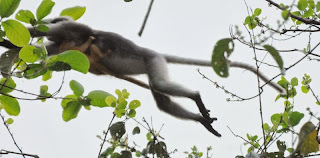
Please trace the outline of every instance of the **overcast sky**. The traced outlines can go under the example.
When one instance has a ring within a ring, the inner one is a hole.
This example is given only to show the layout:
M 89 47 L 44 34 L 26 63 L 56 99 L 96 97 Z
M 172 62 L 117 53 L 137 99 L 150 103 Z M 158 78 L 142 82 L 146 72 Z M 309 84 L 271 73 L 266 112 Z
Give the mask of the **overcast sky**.
M 85 75 L 74 71 L 66 73 L 65 84 L 59 96 L 64 96 L 72 93 L 68 85 L 69 81 L 74 79 L 83 84 L 87 93 L 93 90 L 102 90 L 114 93 L 115 89 L 127 89 L 131 94 L 129 99 L 139 99 L 143 105 L 138 109 L 137 119 L 141 121 L 144 116 L 149 123 L 152 119 L 154 127 L 157 131 L 164 125 L 160 134 L 164 137 L 170 152 L 178 148 L 178 152 L 171 157 L 184 157 L 183 151 L 189 151 L 194 144 L 203 152 L 208 145 L 213 147 L 213 157 L 234 157 L 238 155 L 245 154 L 248 147 L 242 145 L 243 141 L 232 135 L 227 126 L 231 128 L 233 132 L 246 138 L 246 133 L 262 135 L 259 111 L 259 103 L 258 99 L 242 102 L 227 102 L 226 98 L 230 97 L 201 76 L 197 71 L 198 67 L 206 76 L 222 85 L 227 89 L 243 97 L 250 97 L 256 94 L 258 90 L 256 77 L 249 72 L 238 69 L 232 69 L 229 78 L 225 79 L 220 78 L 209 68 L 195 66 L 169 65 L 170 79 L 191 89 L 199 91 L 206 106 L 212 111 L 211 116 L 216 116 L 219 120 L 213 123 L 213 127 L 221 133 L 222 137 L 218 138 L 211 134 L 200 124 L 195 122 L 179 120 L 158 110 L 149 91 L 122 80 L 107 76 L 97 76 L 90 74 Z M 246 7 L 243 0 L 228 0 L 220 1 L 204 0 L 200 1 L 192 0 L 167 0 L 155 1 L 152 11 L 142 37 L 137 36 L 149 4 L 149 0 L 134 0 L 130 4 L 120 0 L 85 0 L 79 1 L 75 0 L 57 1 L 50 17 L 58 16 L 62 9 L 78 5 L 87 7 L 86 14 L 78 21 L 88 25 L 95 29 L 116 32 L 142 46 L 147 47 L 161 53 L 191 58 L 210 60 L 213 47 L 218 40 L 229 36 L 229 28 L 233 25 L 238 25 L 246 33 L 242 24 L 247 14 Z M 75 157 L 82 158 L 97 157 L 101 141 L 95 136 L 103 133 L 112 117 L 112 111 L 107 108 L 92 108 L 91 112 L 82 109 L 77 118 L 67 123 L 62 120 L 62 109 L 60 105 L 60 100 L 49 100 L 44 103 L 37 101 L 20 101 L 21 111 L 19 117 L 14 117 L 15 123 L 10 126 L 18 143 L 26 153 L 36 154 L 43 158 L 68 158 Z M 63 73 L 54 73 L 54 77 L 45 83 L 39 79 L 32 80 L 16 79 L 18 89 L 38 93 L 40 85 L 49 85 L 49 92 L 55 92 L 60 86 Z M 283 101 L 273 102 L 278 92 L 266 86 L 262 97 L 265 122 L 270 123 L 270 116 L 274 113 L 279 113 L 283 111 Z M 314 81 L 320 80 L 315 69 L 309 69 L 315 67 L 316 62 L 304 62 L 291 71 L 286 72 L 286 77 L 290 79 L 294 76 L 298 77 L 300 81 L 304 73 L 310 74 Z M 265 1 L 247 0 L 248 5 L 254 8 L 262 8 L 262 15 L 267 18 L 267 22 L 275 22 L 275 18 L 280 18 L 279 10 L 269 7 Z M 245 62 L 254 66 L 252 49 L 243 46 L 236 42 L 236 49 L 230 60 Z M 5 128 L 1 124 L 0 129 L 0 148 L 12 151 L 17 151 Z M 309 95 L 302 95 L 306 98 L 295 99 L 296 108 L 303 111 L 309 106 L 319 111 L 319 108 L 314 105 L 315 100 Z M 302 40 L 276 44 L 277 48 L 283 48 L 288 49 L 307 46 L 305 38 L 301 36 Z M 20 5 L 20 9 L 28 9 L 34 12 L 41 1 L 37 0 L 28 1 L 24 0 Z M 146 144 L 145 131 L 143 128 L 141 136 L 129 136 L 131 146 L 134 139 L 141 148 Z M 286 67 L 303 55 L 299 53 L 288 53 L 283 55 Z M 197 112 L 197 106 L 190 100 L 177 98 L 175 100 L 191 111 Z M 271 78 L 279 73 L 278 69 L 263 66 L 261 70 Z M 273 59 L 267 55 L 265 61 L 275 64 Z M 134 121 L 127 122 L 131 128 L 137 125 Z M 142 75 L 136 77 L 147 82 L 146 77 Z M 259 58 L 265 56 L 265 52 L 258 52 Z M 316 91 L 319 83 L 312 83 Z M 3 158 L 13 158 L 18 156 L 9 155 Z M 308 120 L 310 116 L 306 116 L 303 121 Z M 20 92 L 13 94 L 23 96 Z

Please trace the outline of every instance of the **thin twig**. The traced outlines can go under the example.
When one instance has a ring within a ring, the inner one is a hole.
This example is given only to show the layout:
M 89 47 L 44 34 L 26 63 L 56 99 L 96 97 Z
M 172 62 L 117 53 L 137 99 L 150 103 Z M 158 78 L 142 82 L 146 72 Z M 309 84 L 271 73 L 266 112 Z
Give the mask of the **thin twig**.
M 297 16 L 293 14 L 290 12 L 289 11 L 289 16 L 302 22 L 306 24 L 309 24 L 320 25 L 320 21 L 318 21 L 311 19 L 303 18 L 299 16 Z M 280 9 L 281 10 L 286 10 L 285 8 L 276 3 L 271 0 L 265 0 L 268 2 L 272 5 Z
M 13 154 L 22 155 L 23 157 L 26 156 L 37 158 L 39 158 L 39 156 L 37 155 L 29 154 L 25 153 L 21 153 L 5 150 L 1 149 L 3 150 L 0 151 L 0 155 L 11 154 Z
M 233 97 L 235 97 L 239 99 L 235 101 L 243 101 L 247 99 L 241 97 L 230 91 L 224 88 L 224 86 L 220 86 L 217 82 L 213 81 L 207 77 L 202 73 L 201 74 L 200 69 L 197 69 L 198 72 L 202 77 L 203 78 L 211 82 L 218 88 L 220 88 L 225 91 L 225 93 L 229 94 Z
M 265 132 L 263 128 L 264 121 L 263 118 L 262 101 L 261 95 L 262 91 L 262 89 L 259 76 L 257 74 L 257 78 L 258 86 L 257 84 L 258 89 L 259 105 L 260 118 L 261 122 L 261 127 L 263 135 L 263 140 L 264 152 L 266 152 L 266 139 Z M 255 37 L 253 29 L 252 28 L 251 32 L 247 29 L 248 34 L 249 34 L 251 46 L 255 47 L 255 40 L 252 38 Z M 259 65 L 257 61 L 258 60 L 255 60 L 256 68 L 256 73 L 259 74 Z M 244 0 L 244 2 L 247 8 L 247 13 L 250 15 L 249 9 L 247 4 L 246 1 L 247 0 Z M 253 50 L 254 58 L 257 59 L 256 49 L 253 48 Z M 250 19 L 251 21 L 251 18 Z
M 151 10 L 154 0 L 151 0 L 150 4 L 148 8 L 148 10 L 146 14 L 142 25 L 140 30 L 138 34 L 140 36 L 142 36 L 142 34 L 144 30 L 147 20 L 151 11 Z
M 101 144 L 98 156 L 98 158 L 100 157 L 105 141 L 106 143 L 106 138 L 108 133 L 110 129 L 110 127 L 116 115 L 114 113 L 113 116 L 108 126 L 108 128 L 106 132 L 102 132 L 104 133 L 104 138 L 102 144 Z
M 241 136 L 234 133 L 228 125 L 227 127 L 234 136 L 240 138 L 249 144 L 251 144 L 253 146 L 255 145 L 253 144 L 252 143 Z
M 4 116 L 1 115 L 1 111 L 0 113 L 0 116 L 3 122 L 3 123 L 6 128 L 8 132 L 11 137 L 11 138 L 15 145 L 18 149 L 19 150 L 21 155 L 25 158 L 24 154 L 22 150 L 17 143 L 13 135 L 13 134 L 10 129 L 8 125 L 5 121 Z

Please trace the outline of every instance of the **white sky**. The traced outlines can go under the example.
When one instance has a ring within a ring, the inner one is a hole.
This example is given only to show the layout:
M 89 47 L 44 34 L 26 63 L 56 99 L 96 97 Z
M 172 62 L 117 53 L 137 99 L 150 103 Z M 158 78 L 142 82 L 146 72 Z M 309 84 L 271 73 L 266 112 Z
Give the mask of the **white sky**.
M 229 26 L 238 24 L 243 31 L 242 24 L 247 13 L 244 1 L 229 0 L 219 1 L 204 0 L 200 1 L 182 0 L 171 1 L 167 0 L 155 1 L 150 17 L 142 37 L 137 36 L 150 0 L 134 0 L 130 3 L 126 3 L 121 0 L 84 0 L 80 1 L 74 0 L 57 1 L 53 11 L 49 16 L 54 17 L 58 15 L 62 9 L 78 5 L 87 7 L 86 14 L 78 21 L 100 30 L 116 32 L 132 40 L 139 45 L 153 49 L 161 53 L 185 57 L 210 60 L 213 47 L 216 41 L 223 38 L 229 37 Z M 190 121 L 179 120 L 158 110 L 149 91 L 113 77 L 103 76 L 97 76 L 90 74 L 84 75 L 75 71 L 66 73 L 65 84 L 59 96 L 64 96 L 72 93 L 68 85 L 69 81 L 74 79 L 83 84 L 87 93 L 93 90 L 104 90 L 112 93 L 116 89 L 126 88 L 131 94 L 129 99 L 139 99 L 143 105 L 138 110 L 137 120 L 141 120 L 144 116 L 149 122 L 152 116 L 154 128 L 158 131 L 164 123 L 161 134 L 165 139 L 170 151 L 178 148 L 178 152 L 171 157 L 184 157 L 183 151 L 189 150 L 194 144 L 203 152 L 207 146 L 213 146 L 213 157 L 233 157 L 246 152 L 247 146 L 242 146 L 243 141 L 233 136 L 226 126 L 229 126 L 236 134 L 246 137 L 246 133 L 262 135 L 259 112 L 259 104 L 258 99 L 242 102 L 226 102 L 226 98 L 231 97 L 201 77 L 197 71 L 198 66 L 169 65 L 170 75 L 172 80 L 192 89 L 200 91 L 203 101 L 211 111 L 211 116 L 216 116 L 219 120 L 213 123 L 214 128 L 222 134 L 222 138 L 217 138 L 206 130 L 201 124 Z M 36 154 L 43 158 L 67 158 L 76 157 L 80 158 L 97 157 L 101 142 L 96 136 L 106 129 L 112 116 L 111 109 L 92 108 L 91 112 L 82 109 L 77 118 L 67 123 L 62 120 L 62 109 L 60 105 L 60 100 L 49 100 L 44 103 L 37 101 L 20 101 L 21 111 L 19 117 L 14 117 L 15 123 L 10 127 L 18 143 L 26 153 Z M 232 69 L 229 78 L 223 79 L 214 74 L 212 69 L 201 67 L 200 70 L 211 79 L 224 86 L 229 90 L 243 97 L 249 97 L 257 94 L 256 77 L 249 72 L 238 69 Z M 38 93 L 40 85 L 49 84 L 49 93 L 57 90 L 61 83 L 62 73 L 54 73 L 54 78 L 44 83 L 41 79 L 31 80 L 15 80 L 18 85 L 17 89 Z M 262 97 L 265 122 L 270 123 L 270 116 L 274 113 L 279 113 L 283 111 L 282 101 L 274 102 L 277 92 L 267 86 Z M 304 62 L 285 74 L 288 79 L 294 76 L 298 77 L 300 81 L 304 73 L 310 74 L 314 81 L 320 80 L 315 67 L 316 62 Z M 236 49 L 230 60 L 245 62 L 254 66 L 253 50 L 236 43 Z M 272 22 L 271 18 L 280 18 L 279 10 L 269 7 L 265 1 L 249 0 L 247 2 L 253 9 L 257 7 L 262 8 L 262 15 Z M 300 98 L 295 99 L 295 107 L 299 110 L 305 111 L 305 107 L 312 107 L 315 111 L 320 109 L 314 105 L 315 99 L 310 95 L 304 95 L 299 91 Z M 5 128 L 1 124 L 0 129 L 0 148 L 12 151 L 17 151 Z M 275 47 L 288 49 L 306 46 L 308 42 L 304 38 L 287 43 L 279 43 Z M 29 1 L 23 0 L 20 5 L 20 9 L 28 9 L 34 12 L 41 1 L 37 0 Z M 285 53 L 284 57 L 286 67 L 301 57 L 302 53 Z M 129 136 L 131 146 L 133 139 L 139 145 L 144 147 L 146 143 L 145 135 L 147 131 L 143 129 L 141 136 Z M 196 112 L 197 108 L 194 102 L 186 99 L 175 99 L 190 110 Z M 263 66 L 261 70 L 270 77 L 280 73 L 278 69 Z M 312 85 L 317 93 L 319 83 L 313 82 Z M 267 56 L 265 62 L 275 63 L 271 57 Z M 136 126 L 135 122 L 129 121 L 131 129 Z M 266 52 L 258 52 L 259 57 L 263 57 Z M 3 158 L 13 158 L 21 156 L 10 155 Z M 138 78 L 146 81 L 146 76 L 139 76 Z M 306 115 L 303 121 L 307 121 L 310 117 Z M 19 93 L 13 93 L 20 96 L 24 96 Z

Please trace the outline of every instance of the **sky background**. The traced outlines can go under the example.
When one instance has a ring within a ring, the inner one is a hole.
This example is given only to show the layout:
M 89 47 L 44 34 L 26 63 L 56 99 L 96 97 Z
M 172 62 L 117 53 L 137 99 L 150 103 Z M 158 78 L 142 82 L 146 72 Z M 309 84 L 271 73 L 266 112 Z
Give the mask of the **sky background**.
M 114 94 L 115 89 L 127 89 L 131 94 L 129 100 L 137 99 L 141 101 L 142 105 L 137 112 L 137 120 L 141 121 L 143 116 L 150 123 L 152 118 L 153 127 L 158 131 L 164 125 L 160 133 L 165 140 L 170 152 L 178 148 L 178 152 L 171 157 L 185 157 L 182 151 L 190 151 L 191 146 L 196 145 L 200 151 L 205 151 L 208 146 L 213 146 L 212 157 L 232 157 L 245 154 L 248 147 L 242 145 L 243 141 L 231 134 L 227 126 L 236 134 L 245 137 L 247 133 L 262 136 L 261 123 L 259 112 L 259 99 L 254 99 L 243 102 L 227 102 L 226 99 L 231 97 L 206 80 L 197 72 L 197 68 L 210 79 L 216 81 L 227 89 L 243 97 L 250 97 L 257 94 L 258 90 L 256 77 L 250 72 L 239 69 L 230 69 L 230 77 L 225 79 L 218 77 L 211 68 L 180 65 L 169 65 L 169 72 L 172 80 L 193 90 L 199 91 L 207 108 L 211 110 L 211 115 L 219 119 L 211 125 L 223 135 L 220 139 L 210 133 L 200 124 L 195 122 L 180 120 L 160 111 L 156 106 L 150 91 L 110 76 L 96 76 L 92 74 L 85 75 L 75 71 L 67 72 L 65 78 L 65 82 L 61 92 L 58 96 L 64 96 L 72 93 L 68 85 L 69 81 L 74 79 L 84 85 L 86 94 L 92 90 L 103 90 Z M 150 0 L 134 0 L 130 4 L 120 0 L 79 0 L 58 1 L 49 17 L 56 17 L 65 8 L 76 6 L 87 6 L 86 12 L 79 22 L 84 23 L 95 29 L 116 32 L 140 45 L 154 50 L 161 53 L 191 58 L 210 60 L 214 45 L 220 39 L 230 37 L 229 28 L 237 24 L 247 37 L 245 29 L 242 24 L 246 16 L 248 15 L 244 1 L 234 0 L 215 1 L 209 0 L 196 1 L 192 0 L 163 0 L 154 2 L 152 11 L 142 37 L 137 36 L 149 4 Z M 52 99 L 43 103 L 39 101 L 20 101 L 21 111 L 19 117 L 14 117 L 15 123 L 10 127 L 20 147 L 27 153 L 36 154 L 43 158 L 66 158 L 75 157 L 82 158 L 97 157 L 101 141 L 95 135 L 102 135 L 102 131 L 106 129 L 112 117 L 112 109 L 104 108 L 94 108 L 90 111 L 82 109 L 77 118 L 67 123 L 62 120 L 62 110 L 59 100 Z M 61 84 L 63 73 L 54 73 L 54 78 L 44 83 L 40 78 L 34 80 L 16 79 L 17 88 L 38 94 L 40 85 L 49 85 L 49 92 L 55 92 Z M 278 92 L 266 86 L 262 97 L 264 118 L 265 122 L 270 123 L 270 115 L 283 112 L 283 101 L 273 102 Z M 308 73 L 314 81 L 319 81 L 319 76 L 316 67 L 317 62 L 306 60 L 290 71 L 286 71 L 286 78 L 298 77 L 300 82 L 304 73 Z M 276 19 L 280 19 L 280 11 L 268 5 L 264 0 L 247 0 L 248 5 L 252 8 L 262 8 L 262 17 L 266 17 L 266 22 L 275 23 Z M 230 57 L 232 61 L 239 61 L 254 65 L 252 49 L 243 46 L 236 41 L 234 54 Z M 310 95 L 304 95 L 299 91 L 300 98 L 295 99 L 295 109 L 304 111 L 308 106 L 317 111 L 319 108 L 314 105 L 315 99 Z M 304 48 L 307 44 L 306 37 L 300 35 L 299 40 L 280 43 L 276 41 L 268 43 L 280 49 Z M 4 126 L 0 125 L 0 148 L 12 151 L 17 151 Z M 295 52 L 281 54 L 285 61 L 285 66 L 289 66 L 301 57 L 302 53 Z M 28 9 L 35 13 L 37 7 L 41 1 L 37 0 L 28 1 L 23 0 L 19 9 Z M 140 136 L 129 136 L 131 146 L 133 140 L 143 148 L 146 143 L 145 135 L 147 131 L 143 128 Z M 191 111 L 197 112 L 197 108 L 194 102 L 188 99 L 176 98 L 175 100 Z M 279 73 L 278 69 L 262 66 L 261 71 L 271 78 Z M 128 121 L 128 132 L 138 124 L 133 121 Z M 267 55 L 264 61 L 270 63 L 275 63 L 270 55 Z M 319 83 L 312 82 L 315 91 L 319 90 Z M 265 56 L 266 52 L 257 52 L 260 59 Z M 146 76 L 142 75 L 136 77 L 147 82 Z M 21 156 L 10 155 L 3 158 L 13 158 Z M 14 95 L 24 96 L 23 94 L 14 92 Z M 306 115 L 303 121 L 307 121 L 310 117 Z M 292 139 L 287 139 L 289 143 Z

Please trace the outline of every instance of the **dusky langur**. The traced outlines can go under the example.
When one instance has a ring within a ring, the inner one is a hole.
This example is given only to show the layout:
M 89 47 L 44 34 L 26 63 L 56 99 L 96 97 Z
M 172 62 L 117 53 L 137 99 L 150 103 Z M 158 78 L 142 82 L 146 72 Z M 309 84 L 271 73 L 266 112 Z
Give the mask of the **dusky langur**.
M 128 81 L 147 89 L 150 89 L 149 85 L 141 81 L 131 77 L 125 75 L 117 74 L 111 71 L 101 64 L 99 60 L 111 54 L 111 50 L 106 51 L 108 52 L 102 53 L 101 51 L 96 45 L 92 44 L 92 42 L 95 38 L 91 35 L 87 40 L 86 42 L 79 46 L 74 41 L 70 41 L 66 40 L 62 41 L 59 47 L 59 53 L 69 50 L 77 50 L 84 53 L 87 57 L 90 63 L 90 65 L 89 72 L 90 72 L 97 75 L 109 75 Z M 86 53 L 89 48 L 90 50 L 90 54 Z
M 33 28 L 29 28 L 32 37 L 41 37 L 46 36 L 50 42 L 47 46 L 48 54 L 52 55 L 60 53 L 62 49 L 70 49 L 70 48 L 75 46 L 78 47 L 84 46 L 85 50 L 82 50 L 88 57 L 93 67 L 89 71 L 98 75 L 109 74 L 124 79 L 130 75 L 147 74 L 149 81 L 149 86 L 155 100 L 159 109 L 173 116 L 178 118 L 197 121 L 204 125 L 208 131 L 219 137 L 222 136 L 210 125 L 217 118 L 211 118 L 207 109 L 201 99 L 199 92 L 188 89 L 169 80 L 168 74 L 167 63 L 186 64 L 204 66 L 211 66 L 210 61 L 205 61 L 178 57 L 161 54 L 147 48 L 141 47 L 129 40 L 115 33 L 96 30 L 92 29 L 86 25 L 76 22 L 64 17 L 60 17 L 51 21 L 51 23 L 47 25 L 50 29 L 49 32 L 41 32 Z M 170 99 L 170 96 L 183 97 L 190 98 L 196 103 L 201 115 L 189 111 Z M 234 67 L 243 68 L 256 74 L 256 69 L 253 67 L 246 64 L 235 62 L 231 62 L 229 66 Z M 269 84 L 279 91 L 283 91 L 280 87 L 274 83 L 270 82 Z M 265 76 L 258 74 L 261 79 L 267 82 L 268 80 Z M 60 46 L 65 44 L 64 48 Z

